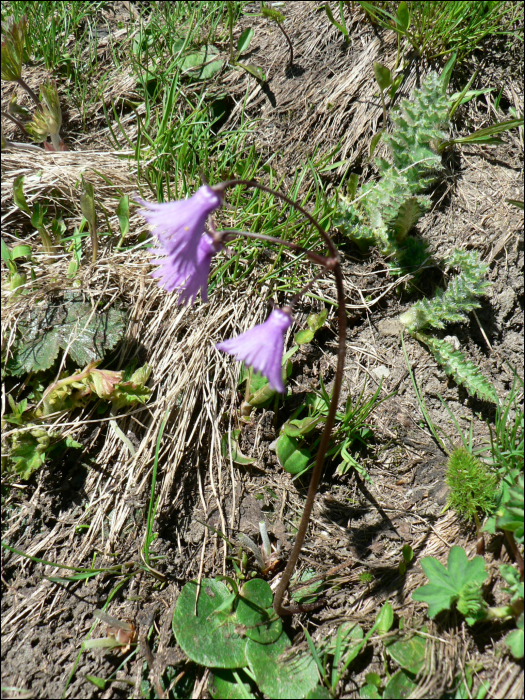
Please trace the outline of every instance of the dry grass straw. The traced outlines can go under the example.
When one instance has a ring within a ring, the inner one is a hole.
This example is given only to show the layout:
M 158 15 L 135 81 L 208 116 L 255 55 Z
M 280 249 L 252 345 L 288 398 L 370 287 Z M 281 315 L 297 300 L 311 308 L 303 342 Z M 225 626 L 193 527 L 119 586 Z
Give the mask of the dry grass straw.
M 94 548 L 108 553 L 119 547 L 123 539 L 129 537 L 132 521 L 129 517 L 136 499 L 147 500 L 158 432 L 166 409 L 169 415 L 159 457 L 158 513 L 173 502 L 175 490 L 180 494 L 177 482 L 187 470 L 198 469 L 198 454 L 204 438 L 209 454 L 210 484 L 219 509 L 225 479 L 230 477 L 221 471 L 219 422 L 224 409 L 235 397 L 237 365 L 214 349 L 214 341 L 238 334 L 263 319 L 267 309 L 261 297 L 249 289 L 213 294 L 209 304 L 191 309 L 177 307 L 175 296 L 166 294 L 149 276 L 148 255 L 143 251 L 114 252 L 109 238 L 103 238 L 97 264 L 83 263 L 79 271 L 80 289 L 92 298 L 124 302 L 129 311 L 129 323 L 120 357 L 121 368 L 140 352 L 154 369 L 150 382 L 154 399 L 116 419 L 121 430 L 140 441 L 133 457 L 105 419 L 97 419 L 91 405 L 72 419 L 69 415 L 54 417 L 48 427 L 79 437 L 95 425 L 96 429 L 85 449 L 96 447 L 96 468 L 89 471 L 85 487 L 87 501 L 79 516 L 59 522 L 43 537 L 15 544 L 28 554 L 75 565 L 83 564 Z M 63 213 L 68 233 L 80 222 L 80 173 L 94 183 L 99 229 L 104 227 L 103 209 L 108 212 L 110 225 L 118 234 L 115 193 L 130 194 L 138 189 L 129 174 L 128 164 L 111 153 L 82 152 L 54 154 L 3 153 L 2 204 L 5 214 L 4 232 L 11 244 L 27 226 L 27 216 L 11 205 L 13 180 L 20 175 L 25 175 L 25 193 L 28 203 L 46 198 Z M 73 286 L 65 276 L 70 255 L 60 255 L 51 263 L 48 256 L 38 253 L 37 239 L 32 237 L 38 291 L 25 297 L 5 292 L 2 332 L 13 339 L 18 321 L 38 300 Z M 37 615 L 50 592 L 50 584 L 42 581 L 24 602 L 24 616 L 15 604 L 5 616 L 4 627 L 11 639 L 28 612 Z M 28 509 L 37 506 L 40 493 L 38 487 L 28 504 L 24 504 L 3 535 L 15 534 Z M 66 558 L 56 549 L 58 542 L 74 543 L 77 526 L 86 523 L 90 526 L 80 546 L 71 547 Z M 131 237 L 145 229 L 143 219 L 134 213 L 131 219 Z M 139 549 L 142 543 L 140 532 L 134 543 Z M 218 472 L 218 483 L 213 482 L 213 470 Z M 90 250 L 84 250 L 84 259 L 90 260 Z
M 394 32 L 373 29 L 357 6 L 351 14 L 345 4 L 347 24 L 353 43 L 347 48 L 342 34 L 328 20 L 324 11 L 316 10 L 316 3 L 288 2 L 285 9 L 287 31 L 292 39 L 296 56 L 293 69 L 287 69 L 287 48 L 284 37 L 275 25 L 263 18 L 245 18 L 235 27 L 238 33 L 248 26 L 254 26 L 255 32 L 249 56 L 243 61 L 261 66 L 267 77 L 267 85 L 263 86 L 241 69 L 227 73 L 221 82 L 237 103 L 224 129 L 236 128 L 244 114 L 260 120 L 256 135 L 258 147 L 266 153 L 282 153 L 279 164 L 285 172 L 317 151 L 318 156 L 327 153 L 342 139 L 342 148 L 334 159 L 355 161 L 366 154 L 371 137 L 382 125 L 382 110 L 378 87 L 371 67 L 376 60 L 393 70 L 398 42 Z M 416 71 L 413 63 L 402 89 L 402 95 L 408 95 L 416 83 Z M 333 172 L 340 175 L 347 169 L 347 164 Z M 338 11 L 337 3 L 332 2 L 335 17 Z

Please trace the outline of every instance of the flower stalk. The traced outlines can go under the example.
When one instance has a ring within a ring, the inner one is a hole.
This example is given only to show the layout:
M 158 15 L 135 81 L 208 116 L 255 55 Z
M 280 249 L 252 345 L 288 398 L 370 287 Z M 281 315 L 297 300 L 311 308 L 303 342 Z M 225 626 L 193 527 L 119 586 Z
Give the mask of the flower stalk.
M 223 191 L 227 188 L 242 185 L 259 189 L 275 196 L 296 209 L 315 227 L 326 244 L 330 255 L 322 261 L 324 268 L 332 270 L 335 278 L 338 304 L 338 347 L 337 364 L 331 400 L 319 446 L 301 519 L 297 532 L 295 542 L 278 586 L 274 595 L 273 607 L 277 615 L 292 615 L 314 609 L 318 604 L 284 606 L 283 601 L 303 545 L 321 476 L 333 426 L 342 385 L 346 347 L 346 321 L 345 298 L 342 273 L 336 247 L 329 235 L 312 215 L 286 195 L 253 181 L 239 179 L 221 183 L 214 187 L 215 191 Z M 287 245 L 287 242 L 278 239 L 280 245 Z

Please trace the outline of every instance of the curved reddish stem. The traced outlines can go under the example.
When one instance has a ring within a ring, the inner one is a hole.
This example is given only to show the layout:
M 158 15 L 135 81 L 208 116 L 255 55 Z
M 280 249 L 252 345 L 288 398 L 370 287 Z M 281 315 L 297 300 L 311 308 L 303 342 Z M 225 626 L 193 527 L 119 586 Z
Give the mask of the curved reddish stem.
M 273 607 L 277 615 L 291 615 L 315 609 L 318 604 L 284 606 L 282 601 L 288 586 L 303 545 L 321 476 L 334 422 L 343 379 L 346 344 L 346 317 L 343 278 L 337 250 L 331 238 L 312 215 L 286 195 L 253 181 L 243 180 L 231 180 L 212 187 L 217 191 L 223 191 L 228 187 L 243 185 L 256 188 L 271 194 L 292 206 L 302 213 L 312 225 L 316 227 L 327 246 L 331 256 L 326 261 L 326 267 L 332 269 L 335 277 L 338 302 L 338 325 L 339 339 L 336 374 L 328 413 L 321 438 L 301 519 L 297 532 L 295 541 L 286 566 L 274 595 Z

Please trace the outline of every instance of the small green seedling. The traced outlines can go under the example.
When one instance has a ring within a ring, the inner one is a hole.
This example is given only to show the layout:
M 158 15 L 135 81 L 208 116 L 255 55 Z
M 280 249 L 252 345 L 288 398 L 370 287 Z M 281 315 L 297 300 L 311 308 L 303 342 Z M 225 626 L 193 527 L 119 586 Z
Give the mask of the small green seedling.
M 407 568 L 412 561 L 414 557 L 414 552 L 410 545 L 403 545 L 402 550 L 402 560 L 400 563 L 398 568 L 401 575 L 405 575 Z
M 413 600 L 429 603 L 428 615 L 431 619 L 444 610 L 450 610 L 453 604 L 457 604 L 458 610 L 465 615 L 468 624 L 472 624 L 486 616 L 486 606 L 482 597 L 481 587 L 487 578 L 484 560 L 479 555 L 469 562 L 465 552 L 460 546 L 453 546 L 450 551 L 446 569 L 437 559 L 430 557 L 425 557 L 420 561 L 423 570 L 430 582 L 414 591 L 412 595 Z
M 294 53 L 293 52 L 293 46 L 291 40 L 289 36 L 282 25 L 286 19 L 286 16 L 273 8 L 267 7 L 262 3 L 261 14 L 267 18 L 275 22 L 285 37 L 289 47 L 290 55 L 288 66 L 293 66 Z

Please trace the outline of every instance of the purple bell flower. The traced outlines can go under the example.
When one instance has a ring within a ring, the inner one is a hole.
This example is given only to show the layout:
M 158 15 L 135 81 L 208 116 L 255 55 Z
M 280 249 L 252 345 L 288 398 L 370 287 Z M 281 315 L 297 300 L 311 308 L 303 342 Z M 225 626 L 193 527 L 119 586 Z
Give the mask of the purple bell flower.
M 219 243 L 215 243 L 210 235 L 205 234 L 201 236 L 197 249 L 196 260 L 185 267 L 183 273 L 181 267 L 174 261 L 170 255 L 152 261 L 160 266 L 150 276 L 159 279 L 159 285 L 170 292 L 179 290 L 178 304 L 184 304 L 192 306 L 199 291 L 203 302 L 207 302 L 207 283 L 212 258 L 223 246 Z M 159 248 L 159 252 L 164 252 Z
M 243 361 L 268 379 L 269 386 L 280 393 L 284 393 L 282 362 L 285 331 L 294 323 L 289 309 L 274 309 L 266 321 L 250 330 L 236 337 L 217 344 L 216 348 L 232 355 L 239 361 Z
M 170 259 L 170 272 L 191 275 L 197 264 L 197 252 L 201 238 L 205 231 L 205 223 L 208 215 L 219 207 L 222 203 L 222 195 L 207 185 L 202 185 L 190 199 L 164 203 L 149 203 L 137 198 L 137 201 L 147 210 L 140 212 L 149 224 L 153 226 L 153 230 L 165 255 Z

